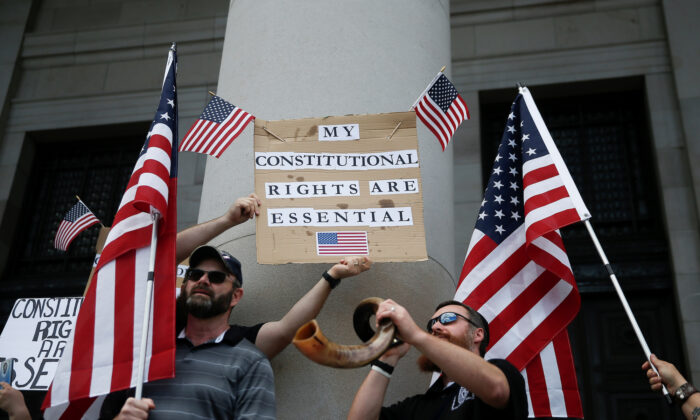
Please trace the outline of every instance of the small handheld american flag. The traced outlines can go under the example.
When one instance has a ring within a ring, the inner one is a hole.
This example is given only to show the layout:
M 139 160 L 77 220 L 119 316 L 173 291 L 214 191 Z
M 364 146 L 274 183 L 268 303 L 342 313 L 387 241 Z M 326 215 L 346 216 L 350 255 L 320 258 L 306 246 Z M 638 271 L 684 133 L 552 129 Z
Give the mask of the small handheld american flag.
M 193 125 L 183 139 L 180 150 L 206 154 L 219 158 L 221 155 L 255 117 L 240 108 L 233 105 L 219 97 L 214 95 L 210 100 L 200 117 Z
M 465 119 L 469 119 L 469 112 L 466 103 L 453 85 L 441 71 L 413 106 L 417 115 L 420 119 L 435 135 L 444 151 L 451 138 L 459 126 Z
M 54 247 L 59 250 L 66 251 L 74 239 L 82 232 L 88 228 L 100 222 L 97 218 L 81 200 L 79 200 L 65 215 L 58 228 L 54 241 Z

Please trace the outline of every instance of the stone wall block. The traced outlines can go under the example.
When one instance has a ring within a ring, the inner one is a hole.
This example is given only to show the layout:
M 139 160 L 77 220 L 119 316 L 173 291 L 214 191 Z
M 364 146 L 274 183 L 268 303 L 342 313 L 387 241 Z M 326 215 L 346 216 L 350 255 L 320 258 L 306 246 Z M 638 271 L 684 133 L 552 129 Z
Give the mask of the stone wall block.
M 521 54 L 526 51 L 539 51 L 550 50 L 555 47 L 554 20 L 550 18 L 543 18 L 524 21 L 513 21 L 502 23 L 496 23 L 488 25 L 479 25 L 475 26 L 476 45 L 475 49 L 477 56 L 492 55 Z

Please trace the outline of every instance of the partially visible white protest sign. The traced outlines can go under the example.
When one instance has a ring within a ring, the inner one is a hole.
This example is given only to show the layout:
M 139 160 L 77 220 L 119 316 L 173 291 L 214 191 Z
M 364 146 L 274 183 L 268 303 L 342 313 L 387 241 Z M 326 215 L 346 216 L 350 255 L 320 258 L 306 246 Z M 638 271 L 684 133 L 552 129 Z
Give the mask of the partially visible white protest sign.
M 25 390 L 47 390 L 53 378 L 58 362 L 62 356 L 73 330 L 78 312 L 83 300 L 83 297 L 59 297 L 55 298 L 23 298 L 16 300 L 7 322 L 0 336 L 0 360 L 13 359 L 14 363 L 12 376 L 14 380 L 11 385 L 16 389 Z

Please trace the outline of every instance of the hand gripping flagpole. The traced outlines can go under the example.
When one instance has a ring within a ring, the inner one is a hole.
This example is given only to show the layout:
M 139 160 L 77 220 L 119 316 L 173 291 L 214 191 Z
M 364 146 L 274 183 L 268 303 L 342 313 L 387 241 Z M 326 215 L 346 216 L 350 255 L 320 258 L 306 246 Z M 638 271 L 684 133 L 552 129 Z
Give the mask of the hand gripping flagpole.
M 651 352 L 634 316 L 610 264 L 588 218 L 584 223 L 603 263 L 609 274 L 609 276 L 632 326 L 641 346 L 650 365 L 654 372 L 660 376 L 658 371 L 650 359 Z M 671 398 L 666 386 L 662 383 L 662 391 L 668 404 L 672 404 Z
M 152 208 L 151 214 L 152 222 L 152 235 L 149 262 L 149 269 L 146 282 L 146 287 L 144 303 L 144 312 L 139 353 L 138 374 L 135 395 L 135 399 L 140 400 L 142 397 L 142 393 L 144 380 L 145 362 L 149 329 L 151 317 L 151 305 L 153 290 L 155 263 L 157 244 L 158 239 L 157 235 L 158 221 L 161 215 Z

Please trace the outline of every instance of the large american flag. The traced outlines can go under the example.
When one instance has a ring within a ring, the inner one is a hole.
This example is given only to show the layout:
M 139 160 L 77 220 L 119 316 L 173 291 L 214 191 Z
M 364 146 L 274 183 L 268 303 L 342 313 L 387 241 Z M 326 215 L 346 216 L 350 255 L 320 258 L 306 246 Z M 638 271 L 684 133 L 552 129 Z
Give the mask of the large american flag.
M 469 112 L 465 102 L 454 86 L 447 78 L 444 74 L 440 73 L 437 77 L 417 102 L 415 106 L 415 112 L 420 119 L 435 135 L 444 151 L 451 138 L 459 126 L 465 119 L 469 119 Z
M 455 297 L 476 309 L 489 321 L 491 338 L 486 358 L 505 358 L 521 370 L 526 380 L 531 417 L 582 417 L 582 411 L 566 327 L 579 311 L 580 298 L 567 255 L 558 228 L 589 218 L 589 214 L 527 88 L 522 88 L 511 108 L 468 249 Z
M 74 239 L 82 232 L 86 229 L 100 222 L 97 218 L 81 200 L 79 200 L 65 215 L 58 227 L 54 241 L 54 247 L 59 250 L 66 251 Z
M 338 232 L 317 232 L 317 251 L 318 255 L 368 255 L 369 251 L 368 246 L 368 239 L 366 231 L 340 231 Z
M 51 387 L 44 402 L 45 418 L 80 418 L 96 396 L 136 386 L 139 349 L 142 344 L 147 346 L 146 369 L 145 378 L 150 381 L 174 376 L 175 346 L 175 261 L 177 166 L 176 52 L 173 45 L 168 57 L 159 106 L 116 215 L 79 313 L 73 333 L 60 361 Z M 151 211 L 160 215 L 154 277 L 154 290 L 149 335 L 146 343 L 141 343 L 145 291 L 151 240 L 152 224 Z
M 250 121 L 254 120 L 254 116 L 233 105 L 214 94 L 210 100 L 200 117 L 192 126 L 183 139 L 180 150 L 208 154 L 218 158 L 245 128 Z

